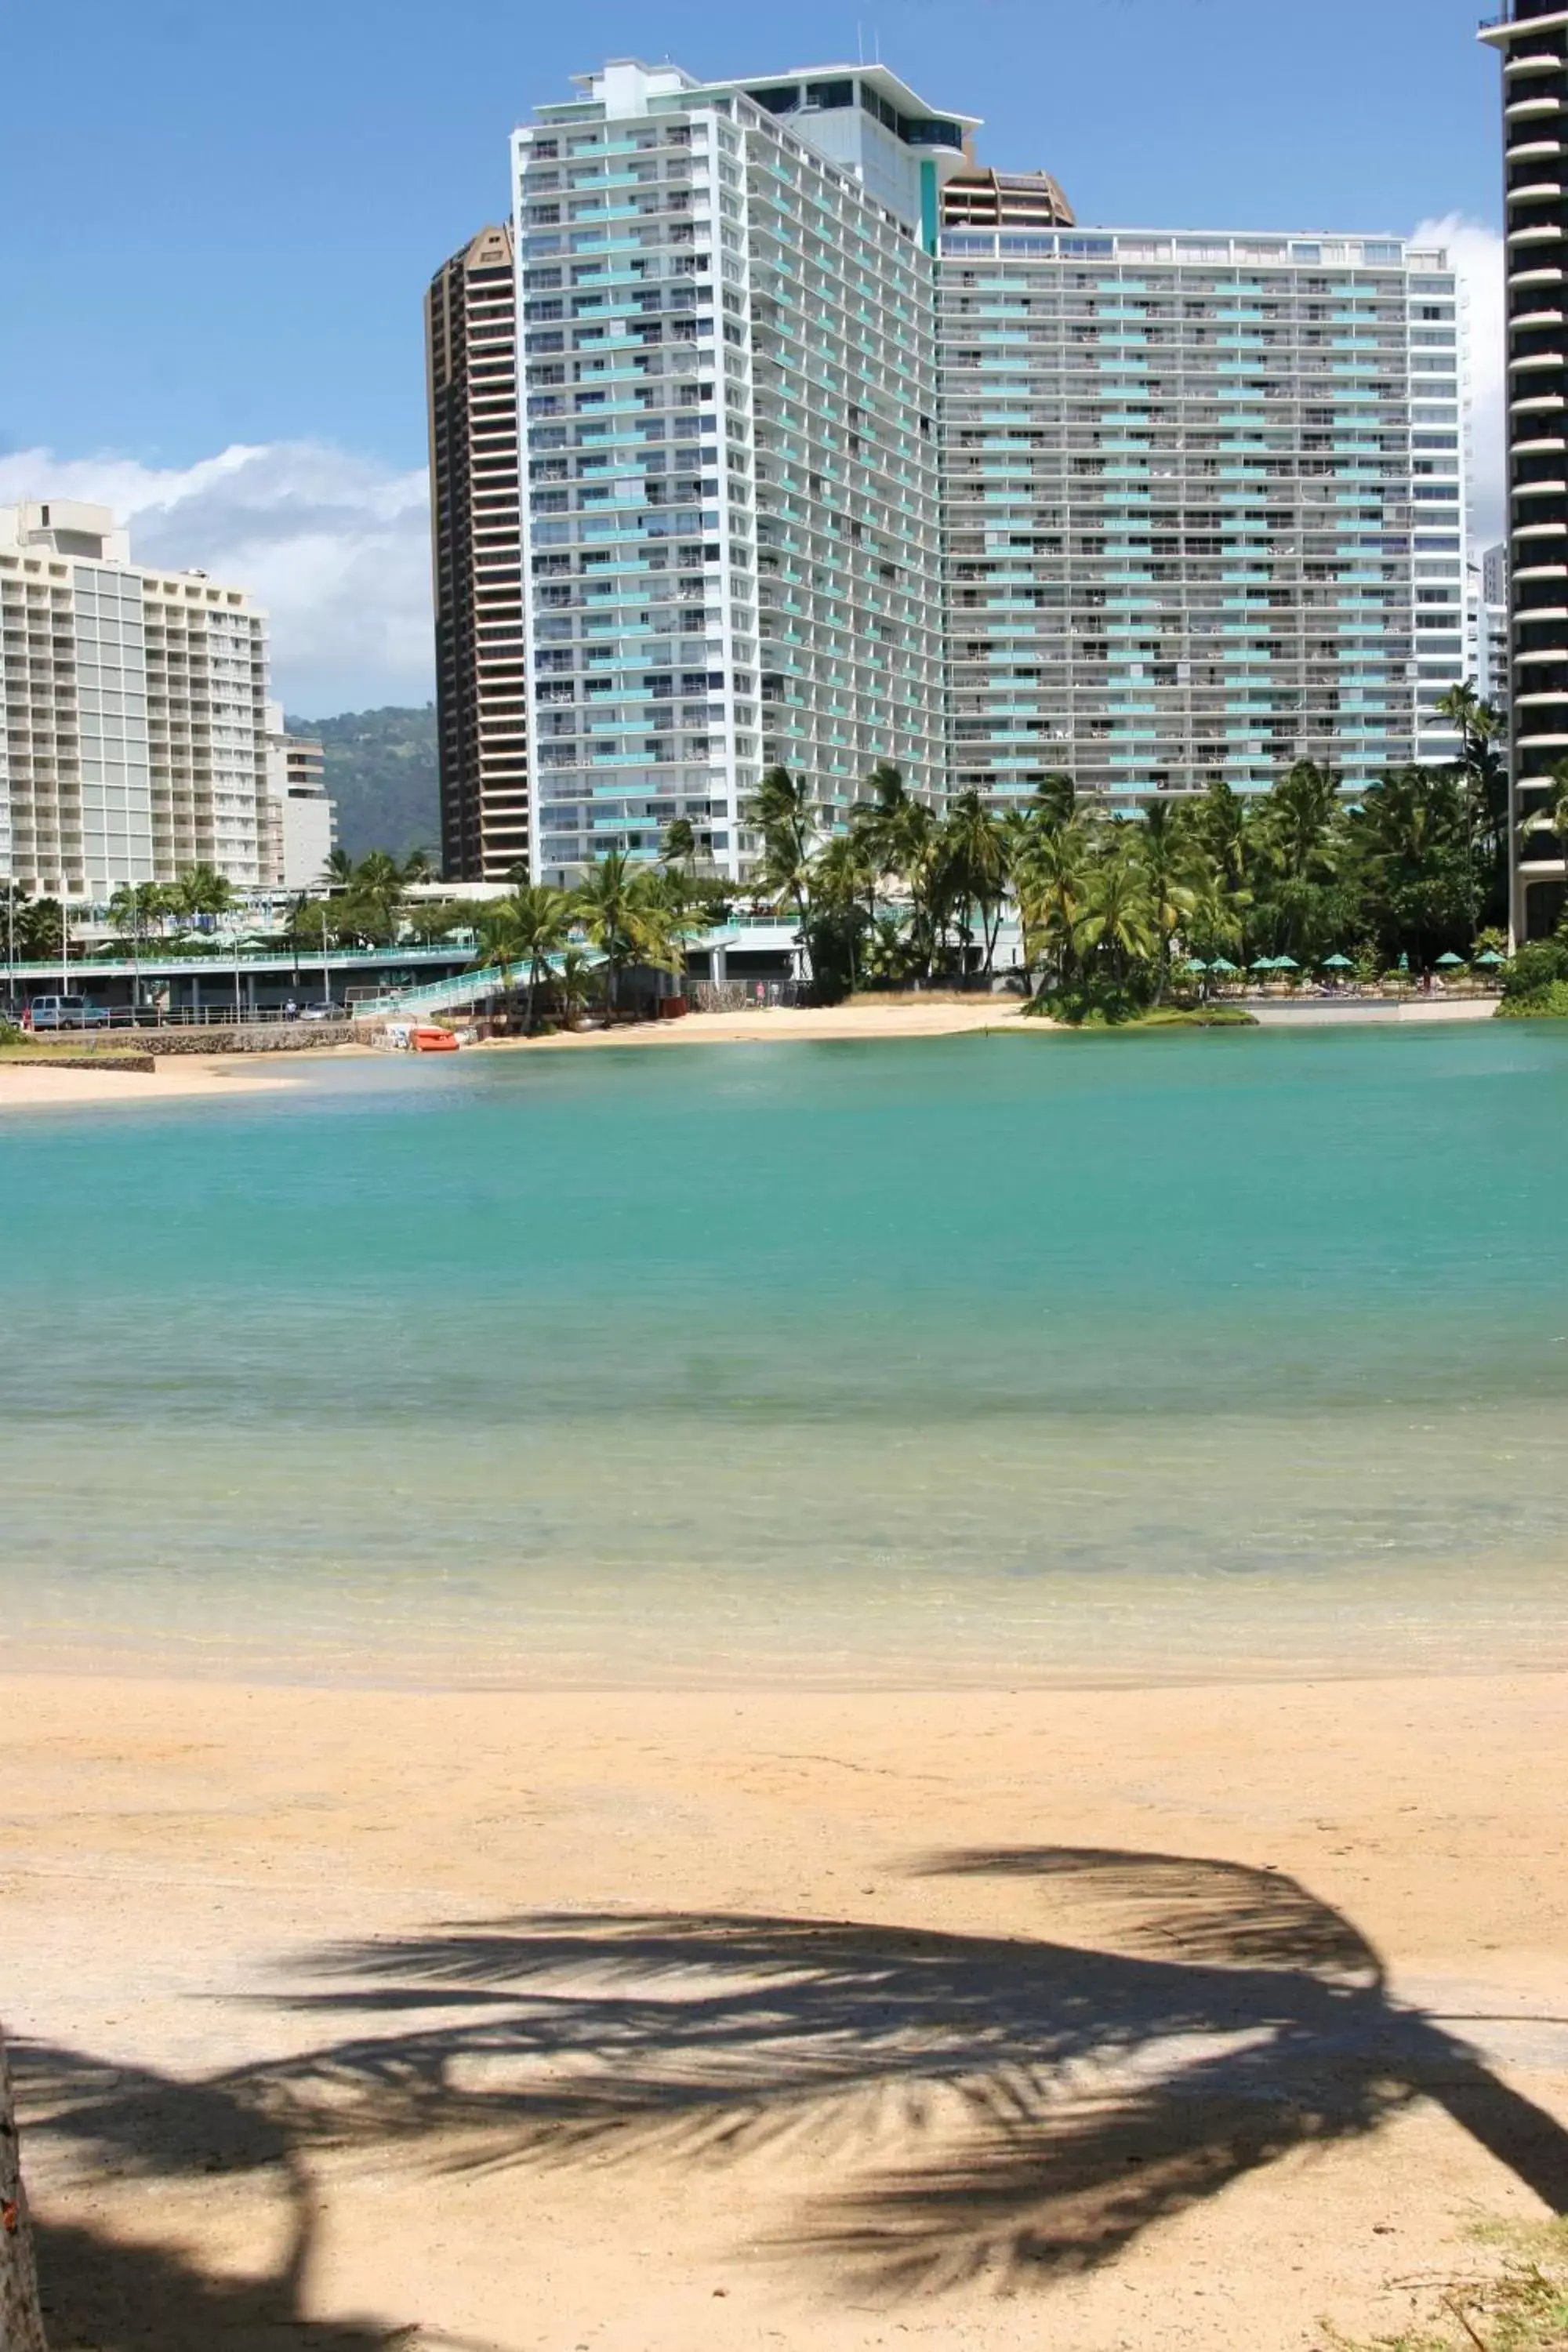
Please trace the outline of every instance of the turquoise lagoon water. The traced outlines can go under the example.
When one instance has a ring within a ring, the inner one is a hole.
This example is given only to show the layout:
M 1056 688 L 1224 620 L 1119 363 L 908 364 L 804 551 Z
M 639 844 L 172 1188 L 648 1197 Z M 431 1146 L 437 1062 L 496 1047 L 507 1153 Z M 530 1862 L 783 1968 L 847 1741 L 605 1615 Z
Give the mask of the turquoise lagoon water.
M 1568 1033 L 1491 1024 L 1449 1030 L 773 1045 L 299 1065 L 296 1087 L 213 1104 L 14 1117 L 0 1134 L 0 1612 L 12 1662 L 404 1682 L 1039 1682 L 1565 1663 L 1568 1538 Z

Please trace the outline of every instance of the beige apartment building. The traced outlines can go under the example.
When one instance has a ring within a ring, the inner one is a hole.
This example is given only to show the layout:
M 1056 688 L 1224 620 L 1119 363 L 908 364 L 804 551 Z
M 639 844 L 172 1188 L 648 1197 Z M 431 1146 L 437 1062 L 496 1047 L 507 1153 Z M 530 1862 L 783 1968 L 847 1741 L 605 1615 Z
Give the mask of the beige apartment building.
M 326 790 L 324 744 L 318 739 L 289 732 L 280 703 L 269 702 L 267 707 L 268 853 L 272 882 L 291 893 L 312 890 L 321 883 L 336 839 L 335 807 Z
M 243 889 L 275 887 L 267 763 L 268 620 L 245 592 L 194 572 L 172 572 L 132 564 L 127 535 L 108 508 L 74 500 L 46 500 L 0 508 L 0 872 L 35 894 L 99 903 L 121 883 L 172 879 L 195 864 L 209 864 Z

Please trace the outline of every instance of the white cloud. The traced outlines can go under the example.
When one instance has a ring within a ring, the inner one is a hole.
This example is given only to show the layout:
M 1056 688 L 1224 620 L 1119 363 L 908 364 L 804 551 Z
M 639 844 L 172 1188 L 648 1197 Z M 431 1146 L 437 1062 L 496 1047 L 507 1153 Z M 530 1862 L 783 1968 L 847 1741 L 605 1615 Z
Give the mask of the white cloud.
M 434 692 L 426 475 L 423 468 L 404 472 L 333 447 L 310 442 L 231 447 L 185 468 L 157 468 L 115 456 L 65 459 L 39 448 L 0 457 L 0 504 L 26 498 L 71 497 L 110 505 L 130 527 L 133 562 L 202 570 L 248 590 L 270 613 L 274 691 L 290 709 L 311 717 L 386 702 L 422 703 Z
M 1464 307 L 1468 373 L 1470 456 L 1472 489 L 1471 527 L 1478 551 L 1503 538 L 1506 523 L 1504 431 L 1506 379 L 1504 239 L 1497 229 L 1455 214 L 1420 223 L 1413 235 L 1417 245 L 1446 247 L 1458 274 Z

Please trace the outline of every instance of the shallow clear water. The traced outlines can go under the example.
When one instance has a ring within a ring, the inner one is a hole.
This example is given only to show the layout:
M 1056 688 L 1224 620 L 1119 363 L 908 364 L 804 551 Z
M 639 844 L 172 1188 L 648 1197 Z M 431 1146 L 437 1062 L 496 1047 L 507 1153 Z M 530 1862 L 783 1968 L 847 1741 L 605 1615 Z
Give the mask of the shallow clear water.
M 1568 1033 L 1489 1024 L 1449 1030 L 694 1047 L 303 1066 L 298 1088 L 213 1105 L 16 1117 L 0 1133 L 0 1612 L 13 1660 L 400 1680 L 1065 1680 L 1545 1664 L 1568 1661 L 1568 1322 L 1562 1179 L 1568 1156 Z

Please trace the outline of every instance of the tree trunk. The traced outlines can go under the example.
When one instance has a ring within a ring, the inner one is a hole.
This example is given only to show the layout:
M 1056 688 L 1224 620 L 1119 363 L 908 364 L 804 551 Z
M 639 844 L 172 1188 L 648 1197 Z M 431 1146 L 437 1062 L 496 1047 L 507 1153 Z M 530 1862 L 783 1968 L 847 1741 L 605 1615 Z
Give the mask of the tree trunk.
M 30 2222 L 21 2173 L 12 2088 L 5 2056 L 4 2035 L 0 2032 L 0 2352 L 47 2352 L 38 2299 Z

